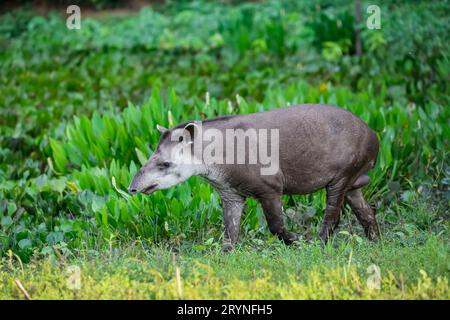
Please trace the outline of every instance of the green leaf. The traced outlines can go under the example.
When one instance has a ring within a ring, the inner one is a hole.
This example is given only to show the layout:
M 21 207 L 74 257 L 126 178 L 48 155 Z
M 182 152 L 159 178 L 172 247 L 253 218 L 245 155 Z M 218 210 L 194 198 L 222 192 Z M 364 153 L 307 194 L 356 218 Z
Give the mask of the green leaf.
M 65 183 L 67 182 L 65 178 L 62 178 L 58 179 L 53 179 L 49 181 L 49 186 L 51 189 L 52 190 L 61 193 L 65 190 L 67 184 Z
M 8 204 L 7 211 L 10 216 L 14 214 L 15 213 L 17 209 L 17 205 L 15 203 L 11 202 L 9 203 Z
M 13 222 L 12 218 L 8 216 L 4 216 L 6 217 L 2 217 L 1 222 L 2 227 L 6 227 L 5 228 L 10 226 Z
M 28 238 L 20 240 L 18 244 L 19 248 L 23 250 L 29 248 L 33 247 L 32 246 L 32 241 L 29 239 Z
M 47 235 L 46 240 L 48 244 L 53 245 L 59 242 L 63 241 L 64 237 L 64 236 L 63 232 L 51 232 Z
M 147 162 L 147 158 L 143 152 L 137 148 L 135 148 L 136 153 L 139 161 L 141 164 L 142 165 L 143 165 Z
M 54 139 L 50 138 L 50 144 L 52 151 L 54 162 L 58 171 L 62 172 L 66 172 L 66 167 L 69 161 L 68 160 L 65 155 L 65 152 L 62 144 Z

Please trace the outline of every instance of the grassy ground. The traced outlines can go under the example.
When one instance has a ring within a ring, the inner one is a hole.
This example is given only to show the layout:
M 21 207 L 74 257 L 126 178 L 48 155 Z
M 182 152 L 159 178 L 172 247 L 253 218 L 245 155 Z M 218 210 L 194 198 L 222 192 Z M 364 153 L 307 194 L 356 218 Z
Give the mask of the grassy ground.
M 105 240 L 101 248 L 96 248 L 88 243 L 82 243 L 77 251 L 58 245 L 35 252 L 27 263 L 23 263 L 18 255 L 11 251 L 0 260 L 0 299 L 193 299 L 449 299 L 450 254 L 448 207 L 429 204 L 423 199 L 418 199 L 408 207 L 392 205 L 389 210 L 381 211 L 377 215 L 382 232 L 381 240 L 373 243 L 362 236 L 362 230 L 355 217 L 345 208 L 339 228 L 329 243 L 325 246 L 314 240 L 306 241 L 302 240 L 288 247 L 274 237 L 264 228 L 256 232 L 243 232 L 241 240 L 233 252 L 226 254 L 222 252 L 220 236 L 193 242 L 175 237 L 167 241 L 156 244 L 150 240 L 123 239 L 114 237 Z M 321 220 L 296 225 L 288 219 L 289 228 L 306 237 L 316 239 Z
M 219 243 L 211 242 L 199 250 L 187 245 L 173 249 L 147 245 L 143 242 L 136 242 L 126 247 L 112 247 L 108 253 L 85 252 L 76 257 L 66 257 L 60 253 L 56 259 L 37 260 L 23 267 L 14 256 L 2 260 L 0 276 L 0 299 L 25 299 L 24 289 L 31 299 L 175 299 L 179 297 L 189 299 L 450 299 L 450 292 L 448 282 L 450 267 L 448 256 L 449 246 L 445 237 L 433 236 L 423 242 L 416 241 L 405 244 L 392 240 L 385 240 L 375 243 L 341 234 L 333 242 L 324 247 L 317 243 L 301 242 L 291 247 L 287 247 L 276 240 L 268 241 L 245 239 L 234 252 L 227 254 L 221 253 Z M 177 282 L 176 269 L 180 269 L 180 278 Z

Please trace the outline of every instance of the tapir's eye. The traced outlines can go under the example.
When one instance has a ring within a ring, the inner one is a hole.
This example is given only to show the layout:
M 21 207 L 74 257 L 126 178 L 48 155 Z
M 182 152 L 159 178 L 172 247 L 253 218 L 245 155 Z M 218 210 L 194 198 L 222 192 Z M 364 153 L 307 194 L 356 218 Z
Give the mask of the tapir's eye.
M 171 163 L 167 161 L 164 162 L 160 163 L 159 162 L 158 166 L 160 170 L 163 170 L 170 167 L 171 165 Z

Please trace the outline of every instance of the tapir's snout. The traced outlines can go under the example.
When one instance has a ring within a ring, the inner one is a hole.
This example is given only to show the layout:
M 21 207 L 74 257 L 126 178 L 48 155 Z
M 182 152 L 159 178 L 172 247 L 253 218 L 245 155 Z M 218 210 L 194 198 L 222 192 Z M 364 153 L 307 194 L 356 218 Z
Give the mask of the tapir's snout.
M 128 192 L 132 195 L 134 195 L 138 193 L 138 189 L 133 185 L 133 182 L 132 182 L 128 189 Z
M 135 195 L 137 193 L 137 189 L 130 186 L 128 190 L 128 191 L 131 195 Z
M 132 181 L 128 189 L 128 192 L 132 195 L 139 193 L 149 194 L 155 191 L 159 184 L 155 183 L 147 183 L 143 177 L 142 171 L 139 171 L 135 176 Z
M 140 191 L 141 187 L 140 185 L 141 185 L 142 176 L 143 176 L 141 171 L 138 171 L 134 177 L 128 189 L 128 191 L 131 195 L 135 195 L 136 194 Z

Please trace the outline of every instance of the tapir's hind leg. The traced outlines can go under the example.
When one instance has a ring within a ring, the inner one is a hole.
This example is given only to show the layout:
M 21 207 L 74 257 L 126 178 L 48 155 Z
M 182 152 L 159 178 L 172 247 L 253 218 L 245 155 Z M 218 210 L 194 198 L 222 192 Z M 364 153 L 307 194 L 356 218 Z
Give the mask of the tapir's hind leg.
M 325 243 L 338 225 L 340 220 L 341 209 L 346 191 L 347 180 L 343 179 L 329 185 L 326 189 L 327 194 L 326 195 L 327 200 L 323 223 L 322 228 L 319 234 L 319 238 Z
M 372 208 L 364 198 L 362 192 L 360 188 L 356 189 L 353 189 L 347 192 L 345 198 L 349 204 L 352 210 L 363 227 L 366 234 L 369 239 L 373 239 L 378 238 L 379 234 L 378 224 L 377 223 L 374 212 Z

